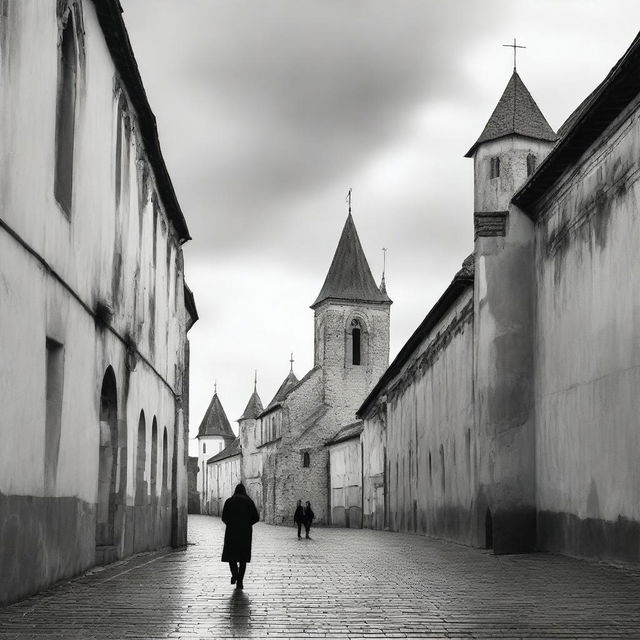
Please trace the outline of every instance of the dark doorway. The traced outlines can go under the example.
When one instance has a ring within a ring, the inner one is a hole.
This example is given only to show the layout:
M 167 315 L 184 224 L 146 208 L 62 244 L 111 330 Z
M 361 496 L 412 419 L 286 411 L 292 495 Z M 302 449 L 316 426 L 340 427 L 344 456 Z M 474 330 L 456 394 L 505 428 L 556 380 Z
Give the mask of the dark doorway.
M 100 399 L 99 452 L 98 487 L 96 522 L 96 546 L 114 545 L 114 527 L 117 492 L 116 488 L 118 443 L 117 430 L 117 395 L 115 375 L 110 366 L 105 373 L 103 380 Z
M 492 515 L 490 509 L 487 509 L 486 513 L 485 522 L 485 549 L 493 549 L 493 530 Z

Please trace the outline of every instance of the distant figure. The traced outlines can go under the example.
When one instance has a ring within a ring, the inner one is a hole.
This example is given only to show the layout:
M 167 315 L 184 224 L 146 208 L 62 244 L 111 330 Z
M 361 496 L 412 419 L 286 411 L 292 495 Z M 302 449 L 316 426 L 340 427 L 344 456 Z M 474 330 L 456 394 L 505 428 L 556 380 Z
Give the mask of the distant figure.
M 301 538 L 301 530 L 304 518 L 304 510 L 302 506 L 302 501 L 298 499 L 296 509 L 294 515 L 294 521 L 297 525 L 298 529 L 298 538 Z
M 246 569 L 246 564 L 251 561 L 252 531 L 252 525 L 259 521 L 259 514 L 253 501 L 246 493 L 245 486 L 241 483 L 236 486 L 234 495 L 225 501 L 221 520 L 226 524 L 222 561 L 229 563 L 231 574 L 231 584 L 236 584 L 236 589 L 243 589 L 243 580 Z
M 306 534 L 306 538 L 310 538 L 309 534 L 312 522 L 315 516 L 309 501 L 307 501 L 304 509 L 303 518 L 303 522 L 305 529 Z

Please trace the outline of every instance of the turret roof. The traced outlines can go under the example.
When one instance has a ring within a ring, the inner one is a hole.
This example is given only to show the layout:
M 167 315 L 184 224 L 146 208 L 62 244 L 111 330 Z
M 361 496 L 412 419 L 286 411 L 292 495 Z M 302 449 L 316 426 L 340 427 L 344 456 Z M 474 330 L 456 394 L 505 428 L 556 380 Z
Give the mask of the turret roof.
M 330 299 L 391 304 L 390 298 L 375 283 L 359 239 L 351 213 L 349 213 L 330 267 L 324 283 L 320 293 L 310 308 L 314 308 L 325 300 Z
M 298 382 L 298 380 L 292 370 L 291 370 L 279 388 L 274 397 L 265 410 L 265 412 L 278 405 L 285 400 L 290 391 Z
M 263 410 L 263 405 L 259 396 L 255 388 L 251 396 L 242 415 L 238 421 L 253 419 L 257 418 Z
M 236 437 L 231 428 L 229 421 L 218 397 L 215 391 L 213 397 L 203 418 L 198 431 L 198 438 L 209 436 L 220 436 L 232 439 Z
M 497 105 L 479 138 L 467 153 L 465 157 L 471 157 L 480 144 L 506 136 L 515 134 L 531 138 L 549 141 L 555 141 L 557 137 L 518 74 L 515 69 Z

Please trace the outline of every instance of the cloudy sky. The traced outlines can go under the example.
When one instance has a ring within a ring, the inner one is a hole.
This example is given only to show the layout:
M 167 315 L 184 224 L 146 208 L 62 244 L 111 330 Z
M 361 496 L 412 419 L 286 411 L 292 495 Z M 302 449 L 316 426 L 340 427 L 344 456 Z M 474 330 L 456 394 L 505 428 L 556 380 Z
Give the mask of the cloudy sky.
M 516 38 L 527 48 L 518 54 L 518 71 L 555 131 L 620 58 L 640 28 L 640 2 L 632 0 L 216 0 L 121 0 L 132 44 L 158 125 L 165 158 L 193 238 L 185 248 L 186 277 L 196 297 L 200 320 L 191 331 L 191 433 L 194 437 L 217 381 L 219 395 L 231 421 L 240 416 L 252 390 L 254 369 L 258 369 L 258 390 L 266 405 L 289 370 L 289 353 L 294 352 L 294 369 L 299 378 L 313 365 L 313 313 L 309 308 L 321 288 L 346 217 L 345 193 L 353 187 L 353 215 L 376 281 L 382 270 L 382 247 L 387 247 L 387 286 L 392 299 L 391 352 L 392 359 L 438 297 L 473 247 L 472 161 L 463 157 L 482 130 L 512 73 L 512 50 L 500 46 Z

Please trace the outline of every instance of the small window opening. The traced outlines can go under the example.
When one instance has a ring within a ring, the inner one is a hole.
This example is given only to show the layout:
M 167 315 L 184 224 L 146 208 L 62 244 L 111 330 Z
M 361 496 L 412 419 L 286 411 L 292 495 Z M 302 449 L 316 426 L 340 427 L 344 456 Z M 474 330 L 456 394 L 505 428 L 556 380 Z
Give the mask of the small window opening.
M 352 324 L 352 365 L 361 365 L 361 331 L 360 322 L 356 319 L 354 319 L 351 324 Z
M 304 452 L 303 457 L 303 467 L 307 468 L 310 467 L 310 456 L 308 452 Z
M 206 443 L 203 443 L 203 454 L 206 454 Z
M 70 12 L 62 34 L 62 38 L 58 70 L 58 90 L 56 116 L 56 136 L 55 140 L 56 148 L 55 177 L 54 190 L 56 199 L 67 214 L 71 213 L 73 170 L 74 140 L 77 68 L 77 52 L 74 31 L 74 21 L 73 12 Z
M 534 171 L 535 171 L 536 167 L 536 156 L 533 154 L 529 154 L 527 157 L 527 176 L 531 176 Z
M 496 178 L 500 176 L 500 157 L 495 157 L 490 159 L 490 179 Z

